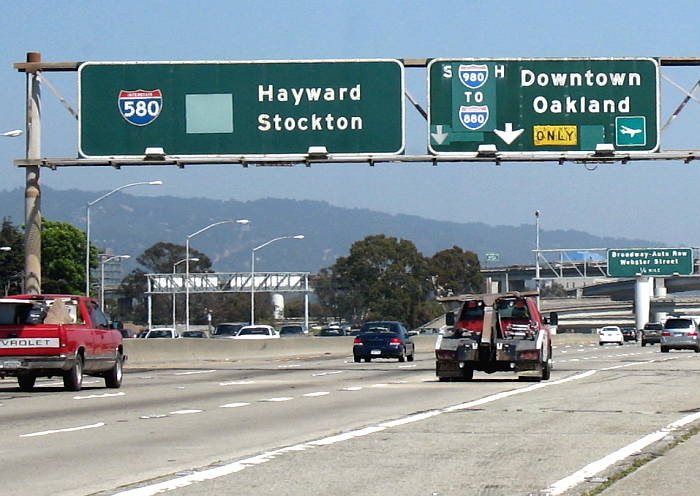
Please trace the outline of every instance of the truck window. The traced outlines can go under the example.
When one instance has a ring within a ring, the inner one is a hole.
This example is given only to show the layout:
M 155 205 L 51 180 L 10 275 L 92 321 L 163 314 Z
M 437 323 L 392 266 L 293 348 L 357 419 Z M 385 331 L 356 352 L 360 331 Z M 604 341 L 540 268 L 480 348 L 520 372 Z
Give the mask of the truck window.
M 483 320 L 484 312 L 484 307 L 483 302 L 479 301 L 469 301 L 464 304 L 460 318 L 460 320 Z
M 98 306 L 92 302 L 87 303 L 89 310 L 91 319 L 95 327 L 99 327 L 108 328 L 108 320 L 104 314 Z

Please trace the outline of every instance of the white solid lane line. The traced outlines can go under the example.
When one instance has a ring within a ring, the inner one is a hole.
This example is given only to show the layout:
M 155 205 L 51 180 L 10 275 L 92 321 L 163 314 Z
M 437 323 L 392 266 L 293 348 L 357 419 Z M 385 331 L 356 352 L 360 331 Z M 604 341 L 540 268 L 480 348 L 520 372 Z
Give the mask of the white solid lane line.
M 42 436 L 52 434 L 77 431 L 101 427 L 106 424 L 100 421 L 99 423 L 88 425 L 69 428 L 50 430 L 32 433 L 20 435 L 19 437 L 31 437 Z
M 578 471 L 556 482 L 542 492 L 552 496 L 556 496 L 561 494 L 584 481 L 587 478 L 591 477 L 627 457 L 639 452 L 651 444 L 664 438 L 671 432 L 677 430 L 690 423 L 700 418 L 700 411 L 686 416 L 672 423 L 657 431 L 647 435 L 604 457 L 587 465 Z
M 216 372 L 216 370 L 200 370 L 196 371 L 192 371 L 182 372 L 175 373 L 175 375 L 180 376 L 186 375 L 203 374 Z

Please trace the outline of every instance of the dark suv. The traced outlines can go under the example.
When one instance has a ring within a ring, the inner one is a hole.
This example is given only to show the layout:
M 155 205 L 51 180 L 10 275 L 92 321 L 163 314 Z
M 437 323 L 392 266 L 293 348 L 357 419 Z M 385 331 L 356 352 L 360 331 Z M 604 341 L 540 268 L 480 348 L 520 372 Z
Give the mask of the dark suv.
M 628 326 L 624 326 L 620 328 L 622 333 L 624 341 L 633 341 L 638 342 L 637 328 Z
M 661 335 L 663 330 L 663 325 L 659 322 L 650 322 L 646 324 L 641 332 L 641 346 L 643 347 L 649 344 L 655 344 L 660 343 L 661 339 Z

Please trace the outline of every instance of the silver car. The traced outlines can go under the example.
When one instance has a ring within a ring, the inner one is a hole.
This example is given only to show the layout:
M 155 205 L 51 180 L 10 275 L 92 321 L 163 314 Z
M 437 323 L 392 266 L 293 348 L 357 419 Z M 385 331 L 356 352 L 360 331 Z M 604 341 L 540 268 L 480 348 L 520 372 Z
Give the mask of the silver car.
M 693 349 L 696 353 L 700 352 L 700 341 L 698 335 L 698 326 L 694 317 L 670 317 L 664 324 L 660 344 L 660 350 L 665 353 L 672 349 Z

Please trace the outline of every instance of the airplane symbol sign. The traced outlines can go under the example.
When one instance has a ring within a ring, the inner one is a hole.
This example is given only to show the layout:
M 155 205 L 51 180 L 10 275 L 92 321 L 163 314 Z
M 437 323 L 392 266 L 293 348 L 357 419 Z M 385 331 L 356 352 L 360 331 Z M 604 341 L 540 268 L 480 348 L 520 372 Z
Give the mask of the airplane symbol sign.
M 646 143 L 646 118 L 643 116 L 632 116 L 628 117 L 616 117 L 616 147 L 635 146 L 644 146 Z

